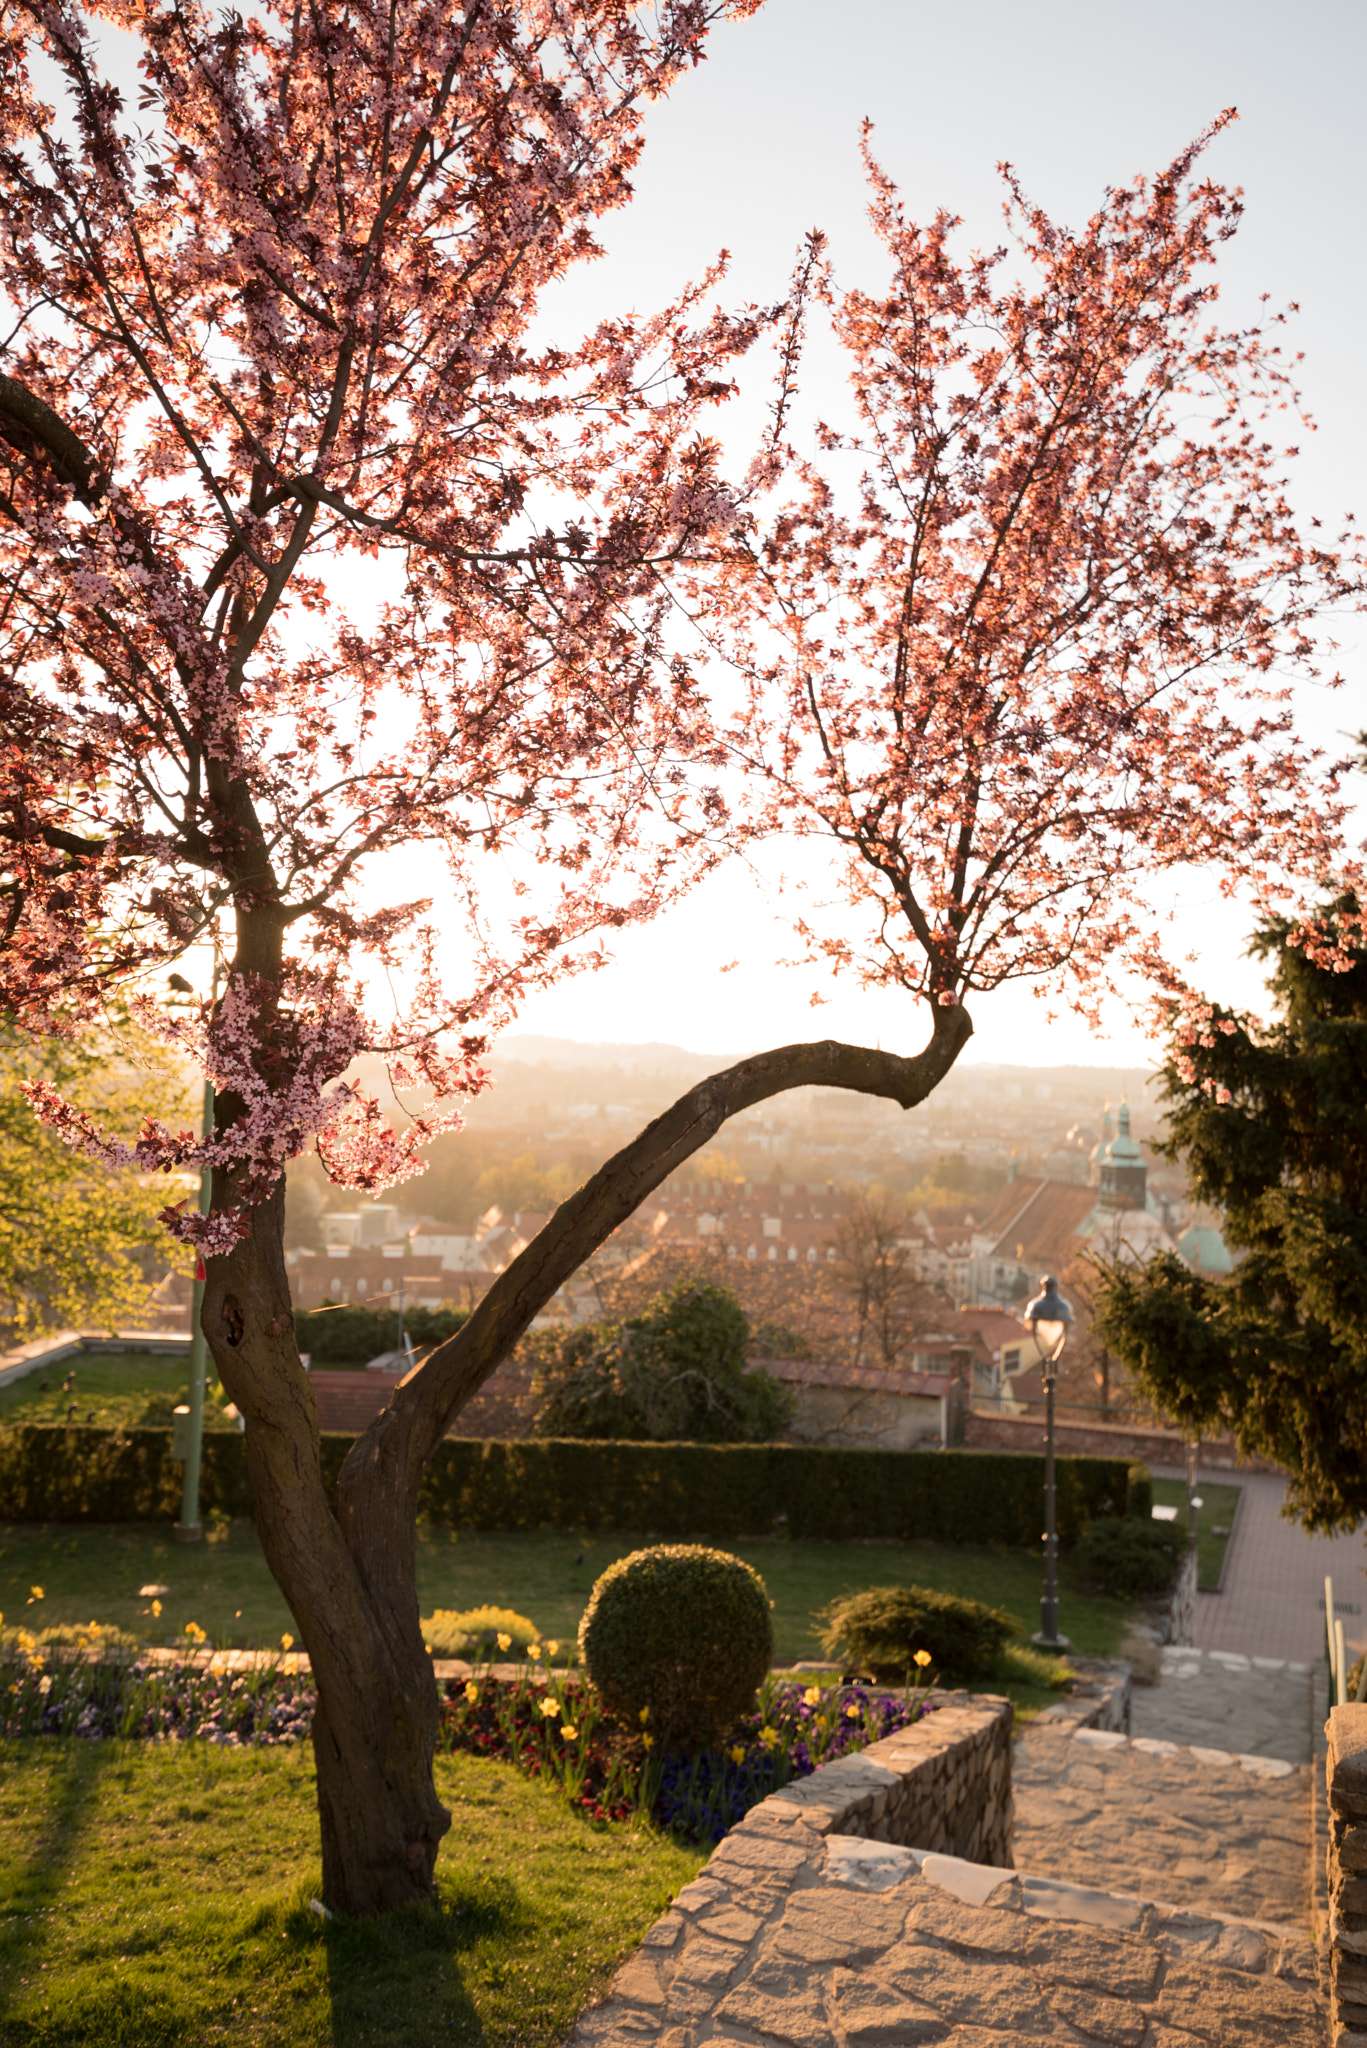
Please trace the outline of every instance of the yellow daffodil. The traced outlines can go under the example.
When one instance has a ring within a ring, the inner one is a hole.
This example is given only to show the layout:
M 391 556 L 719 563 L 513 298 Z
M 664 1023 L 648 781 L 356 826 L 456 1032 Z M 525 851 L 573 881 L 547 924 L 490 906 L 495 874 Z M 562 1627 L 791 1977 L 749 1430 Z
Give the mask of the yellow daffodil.
M 468 1681 L 464 1688 L 464 1695 L 468 1703 L 472 1705 L 477 1703 L 479 1696 L 479 1687 L 474 1681 Z
M 914 1655 L 914 1661 L 917 1666 L 923 1669 L 932 1663 L 931 1654 L 925 1650 L 918 1650 Z
M 283 1658 L 283 1671 L 285 1676 L 297 1676 L 299 1671 L 299 1658 L 293 1654 Z
M 559 1640 L 549 1640 L 546 1645 L 547 1652 L 552 1659 L 558 1656 L 561 1646 Z
M 548 1719 L 559 1715 L 561 1711 L 560 1704 L 555 1698 L 543 1698 L 540 1704 L 540 1713 Z
M 152 1600 L 150 1612 L 155 1617 L 159 1617 L 162 1611 L 162 1604 L 160 1600 Z
M 642 1738 L 643 1745 L 644 1749 L 648 1751 L 654 1747 L 654 1740 L 653 1736 L 647 1733 Z
M 510 1648 L 512 1644 L 512 1638 L 510 1634 L 502 1632 L 498 1634 L 496 1639 L 499 1650 L 506 1653 Z
M 283 1633 L 281 1639 L 281 1643 L 282 1649 L 286 1652 L 291 1650 L 295 1640 L 291 1633 Z
M 853 1720 L 858 1720 L 861 1716 L 861 1707 L 857 1704 L 853 1702 L 847 1704 L 844 1711 L 846 1718 Z
M 648 1721 L 650 1714 L 650 1709 L 647 1704 L 639 1711 L 638 1720 L 643 1725 Z
M 534 1643 L 528 1646 L 527 1652 L 528 1658 L 535 1662 L 539 1662 L 542 1656 L 542 1646 L 538 1643 Z
M 740 1765 L 745 1761 L 746 1753 L 745 1747 L 739 1743 L 731 1747 L 729 1754 L 733 1764 Z
M 778 1730 L 767 1726 L 760 1731 L 759 1740 L 764 1747 L 771 1750 L 781 1745 L 782 1738 Z
M 576 1725 L 571 1722 L 563 1722 L 560 1730 L 564 1739 L 572 1741 L 577 1739 L 579 1731 Z
M 803 1695 L 803 1703 L 809 1706 L 814 1706 L 819 1703 L 821 1696 L 820 1688 L 814 1685 L 807 1688 Z
M 828 1728 L 829 1724 L 827 1717 L 824 1715 L 820 1715 L 815 1718 L 814 1725 L 817 1730 L 824 1731 Z
M 29 1599 L 26 1604 L 33 1604 L 34 1601 L 40 1601 L 45 1598 L 44 1589 L 38 1585 L 32 1585 Z
M 202 1644 L 206 1639 L 206 1631 L 196 1623 L 192 1621 L 186 1624 L 184 1630 L 185 1635 L 195 1644 Z

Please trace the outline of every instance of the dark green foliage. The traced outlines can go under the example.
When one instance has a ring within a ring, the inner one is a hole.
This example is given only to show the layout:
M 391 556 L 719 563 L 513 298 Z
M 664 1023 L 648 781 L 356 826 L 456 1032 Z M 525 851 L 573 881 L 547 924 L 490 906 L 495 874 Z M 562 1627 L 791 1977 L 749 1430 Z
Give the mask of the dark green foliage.
M 1152 1478 L 1146 1467 L 1141 1464 L 1134 1464 L 1129 1469 L 1126 1492 L 1125 1515 L 1148 1523 L 1152 1520 L 1153 1492 Z
M 583 1324 L 566 1336 L 543 1337 L 533 1385 L 539 1400 L 536 1431 L 539 1436 L 638 1441 L 763 1442 L 778 1437 L 791 1418 L 795 1401 L 788 1390 L 761 1372 L 745 1373 L 749 1324 L 731 1289 L 689 1278 L 654 1299 L 643 1313 L 622 1324 Z
M 1098 1335 L 1125 1363 L 1142 1393 L 1189 1434 L 1214 1435 L 1232 1429 L 1242 1451 L 1272 1458 L 1292 1474 L 1287 1503 L 1308 1529 L 1326 1532 L 1353 1527 L 1367 1512 L 1367 949 L 1345 942 L 1351 969 L 1337 974 L 1290 945 L 1290 927 L 1274 920 L 1259 930 L 1251 950 L 1275 961 L 1272 984 L 1281 1015 L 1271 1029 L 1216 1007 L 1200 1029 L 1179 1032 L 1164 1072 L 1170 1104 L 1168 1155 L 1183 1162 L 1192 1194 L 1224 1211 L 1226 1240 L 1241 1254 L 1232 1277 L 1216 1282 L 1191 1273 L 1172 1254 L 1158 1256 L 1141 1271 L 1111 1268 L 1100 1291 Z M 1345 897 L 1321 913 L 1322 937 L 1331 938 L 1355 905 Z
M 1175 1525 L 1109 1517 L 1089 1522 L 1076 1551 L 1080 1574 L 1094 1591 L 1126 1600 L 1159 1595 L 1172 1589 L 1185 1545 L 1185 1537 L 1177 1532 Z
M 586 1673 L 610 1715 L 633 1728 L 644 1726 L 659 1742 L 687 1750 L 725 1734 L 751 1708 L 774 1655 L 772 1613 L 763 1581 L 750 1565 L 723 1552 L 692 1544 L 646 1548 L 617 1561 L 597 1581 L 579 1628 L 579 1646 Z
M 295 1310 L 296 1341 L 318 1366 L 360 1365 L 398 1346 L 398 1318 L 396 1308 L 373 1309 L 347 1305 L 327 1306 L 315 1311 Z M 405 1333 L 419 1351 L 442 1342 L 455 1333 L 467 1319 L 467 1310 L 432 1309 L 405 1307 L 403 1319 Z
M 570 1440 L 494 1441 L 450 1439 L 440 1444 L 424 1475 L 419 1512 L 434 1524 L 475 1529 L 565 1528 L 647 1530 L 662 1536 L 728 1538 L 771 1533 L 783 1517 L 792 1537 L 830 1540 L 885 1539 L 1038 1548 L 1042 1513 L 1043 1459 L 1031 1456 L 967 1452 L 924 1453 L 810 1446 L 599 1443 Z M 170 1431 L 149 1429 L 110 1432 L 91 1428 L 25 1424 L 0 1428 L 0 1522 L 173 1520 L 180 1506 L 181 1467 L 170 1459 Z M 1123 1512 L 1128 1468 L 1121 1460 L 1064 1457 L 1057 1465 L 1058 1528 L 1064 1548 L 1074 1544 L 1088 1518 Z M 244 1438 L 236 1431 L 206 1432 L 201 1496 L 204 1512 L 251 1513 Z M 324 1480 L 330 1492 L 354 1438 L 330 1433 L 321 1438 Z
M 929 1654 L 931 1674 L 956 1679 L 970 1679 L 996 1663 L 1007 1640 L 1021 1633 L 1020 1624 L 1007 1611 L 949 1593 L 913 1585 L 870 1588 L 833 1601 L 818 1615 L 823 1625 L 822 1645 L 827 1656 L 839 1656 L 880 1683 L 900 1683 L 918 1675 L 917 1652 Z

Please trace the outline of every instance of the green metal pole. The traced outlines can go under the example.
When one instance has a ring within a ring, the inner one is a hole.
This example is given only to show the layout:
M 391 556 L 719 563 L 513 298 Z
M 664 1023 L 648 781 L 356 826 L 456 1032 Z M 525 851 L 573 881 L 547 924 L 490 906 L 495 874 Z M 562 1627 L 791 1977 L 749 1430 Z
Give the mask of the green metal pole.
M 196 1277 L 193 1288 L 191 1318 L 191 1344 L 189 1362 L 187 1453 L 184 1463 L 181 1514 L 174 1532 L 180 1541 L 197 1541 L 203 1536 L 199 1518 L 199 1500 L 206 1348 L 202 1325 L 204 1281 Z M 207 1138 L 214 1128 L 214 1089 L 211 1081 L 205 1080 L 203 1104 L 203 1134 Z M 201 1172 L 199 1203 L 201 1213 L 208 1214 L 212 1201 L 212 1170 L 206 1163 Z M 197 1269 L 202 1271 L 202 1259 L 197 1259 Z

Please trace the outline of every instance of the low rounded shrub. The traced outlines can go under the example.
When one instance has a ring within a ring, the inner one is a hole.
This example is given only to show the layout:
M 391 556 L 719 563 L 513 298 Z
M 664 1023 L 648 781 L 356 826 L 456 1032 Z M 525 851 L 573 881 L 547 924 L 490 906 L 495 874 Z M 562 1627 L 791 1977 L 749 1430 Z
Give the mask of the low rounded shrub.
M 514 1611 L 485 1606 L 469 1611 L 437 1610 L 420 1623 L 425 1645 L 440 1657 L 462 1657 L 474 1662 L 503 1658 L 521 1658 L 529 1645 L 540 1640 L 540 1633 L 533 1622 Z M 506 1651 L 497 1644 L 500 1634 L 512 1638 Z
M 1186 1539 L 1173 1525 L 1127 1517 L 1107 1517 L 1088 1521 L 1074 1555 L 1081 1578 L 1096 1591 L 1126 1600 L 1159 1595 L 1172 1589 Z
M 771 1606 L 761 1577 L 741 1559 L 714 1549 L 693 1545 L 661 1545 L 638 1551 L 614 1563 L 597 1581 L 579 1628 L 579 1646 L 586 1673 L 609 1715 L 631 1726 L 644 1724 L 658 1739 L 687 1750 L 725 1733 L 751 1707 L 774 1655 Z
M 869 1588 L 837 1599 L 820 1612 L 823 1648 L 828 1656 L 837 1655 L 882 1683 L 904 1682 L 917 1674 L 917 1652 L 929 1654 L 932 1674 L 966 1679 L 996 1664 L 1006 1641 L 1022 1632 L 1020 1623 L 1006 1611 L 948 1593 L 912 1585 Z

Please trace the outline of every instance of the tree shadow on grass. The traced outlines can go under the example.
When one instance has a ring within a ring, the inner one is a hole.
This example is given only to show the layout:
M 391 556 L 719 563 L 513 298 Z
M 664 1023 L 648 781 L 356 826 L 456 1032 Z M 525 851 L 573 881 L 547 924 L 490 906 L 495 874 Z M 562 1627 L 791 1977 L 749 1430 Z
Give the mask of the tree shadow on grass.
M 102 2048 L 177 2048 L 177 2036 L 170 2028 L 170 2018 L 126 1986 L 112 1986 L 98 1996 L 99 2011 L 87 2010 L 55 2022 L 44 2018 L 13 2018 L 14 2007 L 29 1998 L 45 1938 L 48 1918 L 58 1907 L 80 1838 L 92 1818 L 88 1811 L 97 1796 L 106 1758 L 93 1743 L 44 1743 L 34 1756 L 50 1766 L 45 1807 L 38 1824 L 35 1847 L 0 1896 L 0 2048 L 25 2048 L 30 2041 L 57 2044 L 68 2040 L 99 2041 Z
M 533 1917 L 511 1882 L 490 1877 L 476 1884 L 446 1889 L 436 1905 L 408 1907 L 376 1921 L 336 1919 L 323 1928 L 332 2016 L 331 2048 L 371 2048 L 372 2043 L 453 2044 L 453 2048 L 480 2048 L 489 2037 L 472 1993 L 479 1988 L 497 1992 L 512 1982 L 512 1952 L 532 1929 Z M 319 1924 L 316 1919 L 299 1934 L 317 1940 Z

